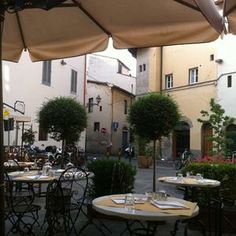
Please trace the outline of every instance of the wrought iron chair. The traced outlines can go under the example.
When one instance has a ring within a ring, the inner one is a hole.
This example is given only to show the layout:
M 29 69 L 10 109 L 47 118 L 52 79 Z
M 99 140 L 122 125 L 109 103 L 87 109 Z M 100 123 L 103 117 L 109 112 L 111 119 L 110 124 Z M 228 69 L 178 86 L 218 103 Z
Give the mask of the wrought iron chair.
M 7 236 L 10 232 L 17 233 L 21 235 L 34 235 L 33 230 L 34 225 L 38 222 L 38 211 L 42 208 L 38 205 L 34 204 L 34 190 L 29 186 L 28 191 L 24 190 L 24 191 L 19 190 L 14 183 L 10 178 L 6 171 L 4 172 L 5 186 L 5 220 L 7 220 L 13 225 L 7 234 Z
M 86 172 L 82 169 L 78 167 L 70 167 L 64 171 L 61 175 L 58 180 L 52 181 L 48 186 L 46 197 L 46 214 L 45 218 L 48 224 L 47 234 L 52 235 L 59 231 L 64 231 L 66 235 L 71 235 L 72 231 L 77 235 L 75 225 L 79 217 L 84 201 L 87 189 L 88 181 L 88 177 Z

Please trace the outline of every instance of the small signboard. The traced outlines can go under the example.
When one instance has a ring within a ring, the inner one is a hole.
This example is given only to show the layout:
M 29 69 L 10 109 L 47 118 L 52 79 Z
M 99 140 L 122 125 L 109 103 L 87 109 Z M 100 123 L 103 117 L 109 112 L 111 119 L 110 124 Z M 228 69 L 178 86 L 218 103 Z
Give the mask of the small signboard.
M 107 133 L 107 129 L 105 128 L 101 128 L 101 133 L 105 133 L 103 134 Z

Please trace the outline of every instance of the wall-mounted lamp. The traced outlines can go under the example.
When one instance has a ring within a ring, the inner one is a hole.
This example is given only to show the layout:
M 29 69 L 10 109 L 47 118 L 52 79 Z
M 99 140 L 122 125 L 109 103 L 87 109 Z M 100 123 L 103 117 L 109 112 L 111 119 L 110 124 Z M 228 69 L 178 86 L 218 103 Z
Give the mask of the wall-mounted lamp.
M 66 61 L 62 60 L 60 61 L 61 65 L 65 66 L 63 65 L 67 65 Z
M 215 62 L 219 64 L 223 63 L 223 59 L 216 59 Z
M 101 98 L 99 94 L 96 98 L 97 103 L 93 103 L 93 105 L 97 105 L 98 106 L 100 104 L 101 100 Z

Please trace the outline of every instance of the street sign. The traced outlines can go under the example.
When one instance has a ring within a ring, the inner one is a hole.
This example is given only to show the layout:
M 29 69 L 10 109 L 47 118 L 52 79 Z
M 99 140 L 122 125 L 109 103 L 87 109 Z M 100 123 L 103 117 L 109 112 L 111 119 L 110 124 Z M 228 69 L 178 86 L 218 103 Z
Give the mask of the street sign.
M 106 133 L 107 131 L 107 129 L 105 128 L 101 128 L 101 133 Z

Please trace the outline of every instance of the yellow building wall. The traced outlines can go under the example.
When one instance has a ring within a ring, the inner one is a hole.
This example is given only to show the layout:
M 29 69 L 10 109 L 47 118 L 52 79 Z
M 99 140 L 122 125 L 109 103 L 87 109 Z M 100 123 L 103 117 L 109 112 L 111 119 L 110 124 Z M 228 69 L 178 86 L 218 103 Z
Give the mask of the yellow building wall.
M 217 65 L 214 60 L 210 60 L 210 54 L 215 56 L 216 48 L 216 42 L 212 42 L 212 43 L 184 45 L 165 47 L 163 49 L 163 65 L 162 88 L 165 89 L 165 74 L 173 74 L 173 81 L 174 87 L 188 85 L 189 69 L 193 68 L 198 67 L 198 82 L 203 82 L 216 79 L 217 73 Z
M 201 117 L 200 111 L 203 110 L 208 110 L 209 112 L 210 106 L 209 107 L 210 98 L 215 98 L 216 92 L 215 82 L 209 84 L 201 86 L 191 87 L 186 88 L 169 92 L 169 95 L 175 100 L 179 107 L 184 121 L 187 117 L 191 122 L 192 126 L 190 129 L 190 149 L 192 150 L 196 150 L 200 152 L 201 148 L 201 130 L 202 124 L 196 120 Z
M 200 44 L 180 45 L 157 48 L 142 49 L 138 50 L 137 63 L 137 70 L 139 64 L 147 63 L 148 67 L 147 73 L 142 72 L 137 74 L 137 88 L 139 88 L 138 80 L 140 80 L 148 88 L 145 92 L 160 92 L 160 87 L 163 93 L 167 93 L 175 99 L 179 106 L 182 115 L 188 119 L 192 125 L 190 132 L 190 149 L 196 151 L 197 155 L 200 155 L 201 149 L 201 126 L 203 125 L 196 120 L 201 117 L 200 112 L 202 110 L 209 110 L 209 105 L 210 99 L 216 97 L 216 90 L 215 81 L 217 78 L 217 72 L 218 66 L 215 61 L 217 58 L 217 53 L 218 41 L 215 42 Z M 189 85 L 189 69 L 198 67 L 198 83 Z M 173 74 L 173 88 L 166 90 L 165 77 L 166 74 Z M 171 157 L 172 153 L 171 146 L 172 141 L 170 138 L 166 146 L 166 151 L 165 153 L 166 157 Z

